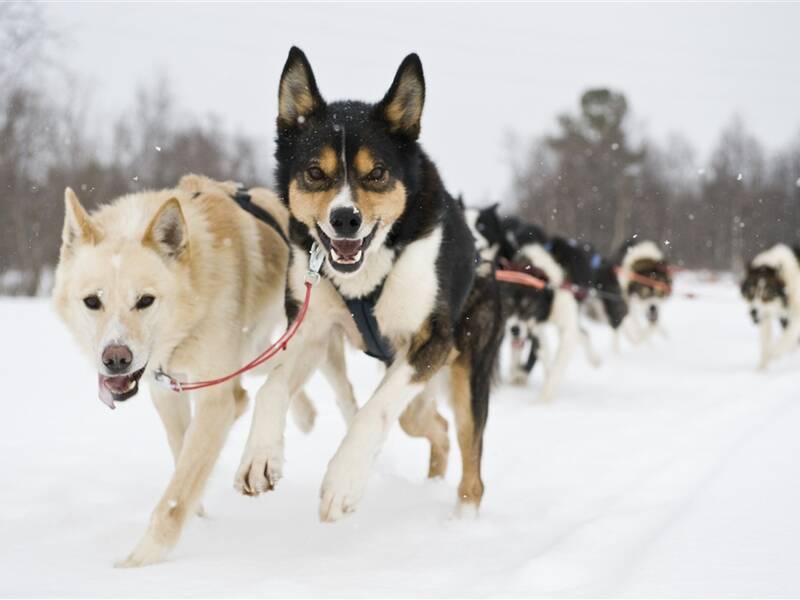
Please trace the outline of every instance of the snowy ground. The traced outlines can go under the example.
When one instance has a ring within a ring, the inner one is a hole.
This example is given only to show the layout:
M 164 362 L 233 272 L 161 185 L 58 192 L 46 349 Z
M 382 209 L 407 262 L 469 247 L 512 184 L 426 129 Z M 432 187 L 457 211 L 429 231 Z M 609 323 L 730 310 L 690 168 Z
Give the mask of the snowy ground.
M 710 300 L 673 300 L 664 314 L 671 338 L 607 357 L 605 366 L 595 371 L 578 355 L 556 402 L 548 406 L 535 403 L 540 373 L 526 389 L 499 386 L 493 398 L 485 446 L 484 477 L 487 489 L 481 516 L 476 522 L 450 519 L 460 467 L 455 443 L 446 483 L 425 481 L 427 445 L 393 430 L 358 512 L 342 523 L 321 526 L 316 517 L 319 482 L 344 429 L 325 384 L 315 380 L 310 389 L 321 414 L 314 432 L 305 437 L 293 427 L 288 432 L 285 476 L 275 493 L 254 500 L 236 495 L 231 485 L 250 417 L 239 420 L 204 496 L 208 518 L 192 521 L 178 547 L 165 563 L 139 570 L 113 570 L 111 562 L 126 555 L 140 535 L 170 473 L 171 461 L 160 423 L 144 393 L 112 413 L 96 399 L 96 379 L 44 301 L 0 300 L 0 376 L 5 392 L 0 431 L 0 596 L 521 596 L 800 596 L 800 469 L 800 402 L 797 381 L 800 355 L 791 356 L 765 373 L 756 373 L 756 333 L 731 281 L 709 284 L 686 277 L 677 288 L 708 293 Z M 352 354 L 349 365 L 362 403 L 380 374 L 369 360 Z M 610 337 L 601 330 L 592 330 L 598 348 L 610 348 Z

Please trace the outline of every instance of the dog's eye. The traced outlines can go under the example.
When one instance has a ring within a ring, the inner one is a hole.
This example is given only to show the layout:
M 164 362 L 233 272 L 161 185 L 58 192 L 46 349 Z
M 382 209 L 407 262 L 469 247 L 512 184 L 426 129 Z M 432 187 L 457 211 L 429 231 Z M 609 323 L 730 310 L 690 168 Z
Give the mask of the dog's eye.
M 102 303 L 98 295 L 92 294 L 93 295 L 86 296 L 83 300 L 84 305 L 91 310 L 98 310 L 102 307 Z
M 155 301 L 155 297 L 149 294 L 143 294 L 138 300 L 135 305 L 136 310 L 142 310 L 147 308 L 151 306 Z
M 385 179 L 387 173 L 388 173 L 387 169 L 382 166 L 376 166 L 367 174 L 366 179 L 370 181 L 380 181 Z
M 310 181 L 320 181 L 325 178 L 325 174 L 320 167 L 313 166 L 306 169 L 306 175 Z

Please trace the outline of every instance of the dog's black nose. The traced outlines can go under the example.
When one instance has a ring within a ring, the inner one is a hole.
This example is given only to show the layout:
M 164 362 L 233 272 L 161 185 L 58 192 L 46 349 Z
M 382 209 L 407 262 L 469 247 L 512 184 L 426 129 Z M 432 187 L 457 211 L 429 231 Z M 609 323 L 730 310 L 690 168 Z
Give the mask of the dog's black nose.
M 133 358 L 131 350 L 127 346 L 121 345 L 109 345 L 104 350 L 102 354 L 102 361 L 107 370 L 111 373 L 124 373 L 130 368 Z
M 750 314 L 751 318 L 755 324 L 759 324 L 759 315 L 758 311 L 754 308 L 750 310 Z
M 516 338 L 520 336 L 521 330 L 520 332 L 520 327 L 516 325 L 515 325 L 510 328 L 511 335 Z
M 331 212 L 330 219 L 330 223 L 337 236 L 344 238 L 353 238 L 362 224 L 362 219 L 360 213 L 353 207 L 340 207 Z

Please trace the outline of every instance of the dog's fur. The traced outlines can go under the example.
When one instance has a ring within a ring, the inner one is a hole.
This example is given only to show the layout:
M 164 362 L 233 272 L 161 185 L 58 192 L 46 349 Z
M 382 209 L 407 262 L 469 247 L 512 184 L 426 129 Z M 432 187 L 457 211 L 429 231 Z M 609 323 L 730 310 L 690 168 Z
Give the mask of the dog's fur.
M 758 369 L 766 369 L 771 361 L 796 347 L 800 338 L 800 248 L 792 248 L 785 244 L 777 244 L 758 254 L 748 263 L 746 275 L 741 285 L 741 293 L 749 305 L 751 319 L 759 326 L 761 347 Z M 772 337 L 775 320 L 783 327 L 783 333 L 778 341 L 773 344 Z
M 231 198 L 237 187 L 231 183 L 220 183 L 198 176 L 185 176 L 176 189 L 130 194 L 88 215 L 71 189 L 66 189 L 66 217 L 53 297 L 55 308 L 99 372 L 100 393 L 111 406 L 136 394 L 141 373 L 149 382 L 158 367 L 197 382 L 234 371 L 268 345 L 272 331 L 285 323 L 283 307 L 289 248 L 276 230 L 239 208 Z M 154 512 L 144 537 L 121 566 L 138 566 L 158 561 L 176 543 L 187 515 L 199 509 L 200 495 L 233 421 L 245 410 L 248 398 L 238 379 L 191 393 L 196 406 L 192 418 L 188 394 L 177 394 L 156 384 L 150 385 L 151 397 L 164 424 L 176 470 Z M 328 369 L 347 419 L 357 410 L 345 375 L 340 338 L 331 342 L 329 353 L 334 364 Z M 270 213 L 286 232 L 289 213 L 273 193 L 260 188 L 249 191 L 255 203 Z M 110 372 L 103 359 L 109 348 L 127 348 L 131 358 L 126 370 Z M 299 391 L 296 415 L 302 428 L 309 430 L 315 413 L 307 398 Z
M 287 288 L 286 308 L 289 319 L 296 317 L 303 296 L 309 250 L 315 242 L 328 252 L 320 283 L 314 288 L 306 318 L 293 344 L 283 353 L 263 392 L 257 396 L 252 427 L 235 484 L 243 493 L 256 494 L 273 487 L 283 461 L 282 434 L 289 397 L 311 374 L 331 333 L 341 328 L 359 348 L 364 343 L 344 299 L 372 298 L 379 331 L 394 353 L 381 384 L 357 415 L 330 464 L 321 487 L 320 519 L 333 522 L 357 508 L 374 461 L 392 424 L 398 420 L 409 435 L 425 437 L 432 443 L 428 476 L 435 477 L 445 473 L 448 450 L 447 424 L 434 405 L 432 379 L 447 371 L 463 463 L 458 505 L 477 509 L 483 492 L 480 470 L 483 432 L 487 416 L 490 375 L 502 334 L 496 286 L 491 279 L 475 277 L 475 246 L 457 202 L 446 192 L 434 165 L 417 143 L 425 92 L 421 63 L 413 53 L 404 59 L 384 100 L 374 105 L 354 101 L 324 102 L 307 59 L 300 49 L 291 49 L 280 80 L 276 177 L 279 195 L 289 206 L 292 251 Z
M 655 242 L 634 237 L 625 242 L 616 253 L 616 264 L 619 284 L 628 306 L 628 313 L 622 324 L 621 330 L 632 343 L 639 343 L 647 339 L 656 331 L 666 336 L 661 319 L 664 303 L 671 293 L 672 279 L 664 254 Z M 651 283 L 637 278 L 637 276 L 656 283 Z

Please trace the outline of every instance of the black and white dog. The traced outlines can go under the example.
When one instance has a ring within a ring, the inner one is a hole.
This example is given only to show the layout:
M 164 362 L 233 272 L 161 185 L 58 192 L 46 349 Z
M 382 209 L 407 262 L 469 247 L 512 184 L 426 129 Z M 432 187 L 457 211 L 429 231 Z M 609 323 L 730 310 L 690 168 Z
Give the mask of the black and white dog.
M 386 364 L 385 376 L 366 404 L 358 411 L 327 470 L 321 489 L 320 518 L 332 522 L 357 509 L 374 461 L 392 425 L 398 420 L 408 434 L 430 440 L 429 477 L 445 474 L 449 445 L 447 423 L 436 409 L 433 380 L 447 374 L 462 459 L 462 476 L 458 491 L 459 508 L 477 509 L 484 490 L 480 470 L 491 377 L 503 332 L 498 288 L 493 279 L 476 275 L 476 247 L 458 203 L 446 191 L 435 166 L 418 144 L 425 93 L 422 65 L 415 53 L 404 58 L 384 99 L 375 104 L 353 101 L 325 102 L 304 52 L 292 47 L 280 80 L 276 156 L 277 193 L 289 207 L 291 255 L 287 281 L 286 311 L 289 321 L 296 319 L 305 295 L 310 252 L 321 249 L 325 258 L 321 281 L 314 287 L 306 317 L 293 341 L 272 366 L 269 380 L 256 399 L 251 431 L 236 478 L 236 488 L 252 496 L 272 489 L 282 474 L 284 427 L 291 397 L 314 371 L 331 336 L 342 330 L 351 342 Z
M 663 252 L 656 243 L 650 240 L 641 240 L 636 236 L 623 243 L 616 253 L 615 262 L 619 284 L 628 306 L 628 313 L 620 329 L 631 342 L 639 343 L 647 339 L 656 331 L 666 335 L 660 318 L 665 300 L 671 295 L 672 285 L 672 277 Z
M 580 325 L 579 310 L 584 307 L 587 314 L 607 323 L 616 329 L 627 313 L 626 303 L 621 293 L 613 264 L 596 253 L 591 245 L 578 243 L 558 237 L 548 238 L 541 228 L 512 217 L 499 217 L 495 204 L 485 209 L 466 209 L 467 221 L 485 260 L 496 262 L 499 266 L 525 272 L 547 283 L 547 288 L 543 290 L 512 284 L 504 284 L 504 298 L 510 297 L 514 299 L 507 313 L 511 345 L 512 383 L 524 383 L 537 360 L 537 354 L 543 351 L 546 374 L 541 396 L 546 400 L 551 399 L 578 342 L 582 344 L 591 363 L 598 366 L 600 359 L 592 348 L 588 335 Z M 559 335 L 559 344 L 551 366 L 542 326 L 555 325 Z M 526 342 L 530 345 L 527 359 L 521 360 Z
M 758 254 L 748 263 L 746 275 L 741 285 L 741 293 L 749 304 L 751 319 L 759 326 L 761 343 L 759 369 L 766 369 L 769 362 L 795 348 L 800 338 L 800 248 L 793 248 L 783 244 L 777 244 Z M 773 329 L 776 321 L 782 326 L 783 333 L 777 342 L 772 341 Z

